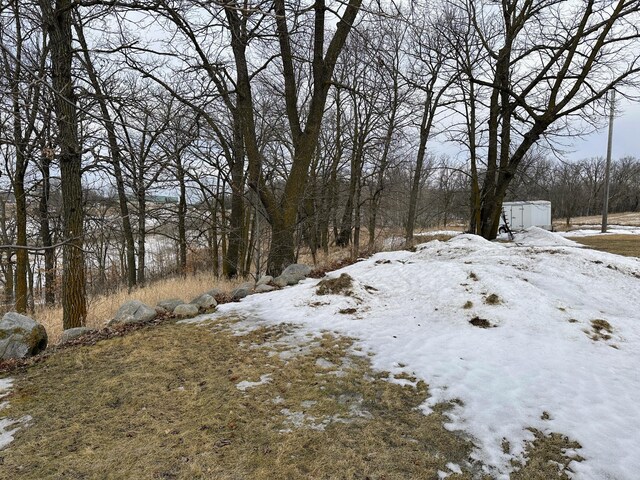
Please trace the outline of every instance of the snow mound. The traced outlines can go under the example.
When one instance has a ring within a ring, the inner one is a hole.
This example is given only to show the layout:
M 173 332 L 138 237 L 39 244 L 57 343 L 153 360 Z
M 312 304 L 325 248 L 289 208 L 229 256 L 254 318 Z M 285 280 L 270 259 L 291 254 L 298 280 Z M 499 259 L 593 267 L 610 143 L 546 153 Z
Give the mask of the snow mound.
M 582 247 L 581 245 L 573 241 L 569 240 L 558 234 L 541 228 L 533 226 L 521 232 L 516 233 L 514 236 L 514 242 L 521 245 L 545 247 Z
M 438 230 L 434 231 L 420 232 L 414 234 L 414 237 L 423 237 L 444 236 L 451 236 L 453 237 L 461 234 L 461 232 L 460 231 L 452 230 Z
M 475 458 L 484 463 L 493 477 L 508 478 L 512 460 L 522 459 L 526 442 L 534 439 L 529 427 L 545 433 L 560 432 L 583 446 L 577 452 L 585 461 L 570 463 L 575 479 L 600 479 L 635 480 L 640 469 L 640 391 L 640 295 L 640 260 L 574 247 L 558 235 L 534 227 L 519 236 L 520 245 L 555 248 L 521 248 L 462 234 L 446 242 L 432 242 L 422 245 L 415 254 L 409 251 L 382 253 L 332 273 L 334 277 L 347 272 L 354 280 L 354 296 L 317 294 L 317 281 L 310 279 L 294 287 L 246 298 L 240 303 L 220 305 L 218 316 L 233 314 L 268 324 L 290 323 L 304 326 L 303 330 L 317 334 L 328 329 L 356 339 L 364 351 L 373 352 L 372 366 L 396 376 L 405 371 L 428 383 L 430 397 L 422 407 L 426 415 L 436 403 L 459 399 L 461 405 L 450 411 L 447 429 L 464 431 L 475 440 Z M 502 443 L 505 438 L 512 447 L 508 453 L 503 452 Z
M 492 248 L 496 245 L 492 242 L 478 235 L 468 234 L 460 234 L 447 241 L 446 243 L 452 246 L 463 246 L 469 248 Z

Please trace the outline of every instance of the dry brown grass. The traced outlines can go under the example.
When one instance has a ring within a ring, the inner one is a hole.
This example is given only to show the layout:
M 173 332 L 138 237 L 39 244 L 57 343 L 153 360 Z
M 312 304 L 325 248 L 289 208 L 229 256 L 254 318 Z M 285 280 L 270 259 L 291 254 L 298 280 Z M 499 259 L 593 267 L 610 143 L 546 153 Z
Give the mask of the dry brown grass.
M 216 279 L 213 274 L 199 273 L 199 274 L 185 277 L 171 278 L 153 283 L 143 288 L 139 288 L 129 293 L 126 288 L 110 294 L 91 297 L 88 302 L 88 309 L 87 326 L 94 328 L 102 328 L 111 319 L 122 304 L 129 300 L 137 299 L 151 306 L 155 306 L 158 301 L 171 298 L 179 298 L 189 302 L 198 295 L 214 288 L 219 288 L 224 291 L 230 291 L 244 280 L 229 281 L 222 279 Z M 32 317 L 45 326 L 49 339 L 49 344 L 56 344 L 60 339 L 62 332 L 62 307 L 39 307 Z
M 446 405 L 439 406 L 434 414 L 425 417 L 415 408 L 427 398 L 427 386 L 419 381 L 417 388 L 396 385 L 386 381 L 386 374 L 372 372 L 366 358 L 347 355 L 351 341 L 329 335 L 309 340 L 307 353 L 289 362 L 272 353 L 290 349 L 273 345 L 286 331 L 282 329 L 261 329 L 242 336 L 234 336 L 230 330 L 168 324 L 99 343 L 95 346 L 66 350 L 18 376 L 7 414 L 13 418 L 28 414 L 34 418 L 32 425 L 19 431 L 14 442 L 2 453 L 1 479 L 84 478 L 244 479 L 435 478 L 448 462 L 464 463 L 473 444 L 443 427 Z M 316 363 L 318 357 L 337 366 L 349 361 L 342 378 Z M 242 381 L 257 381 L 262 375 L 271 375 L 271 382 L 242 391 L 235 386 Z M 470 472 L 453 478 L 471 478 Z
M 578 455 L 569 455 L 565 452 L 581 448 L 580 444 L 561 434 L 553 433 L 546 435 L 535 429 L 529 429 L 535 435 L 535 440 L 529 443 L 526 449 L 528 456 L 528 461 L 522 465 L 517 465 L 517 470 L 510 476 L 512 480 L 544 480 L 555 479 L 568 480 L 573 477 L 567 474 L 572 471 L 569 466 L 570 461 L 581 461 L 584 459 Z
M 609 213 L 608 218 L 608 223 L 612 225 L 637 226 L 640 226 L 640 212 L 624 212 L 620 213 Z M 590 216 L 576 217 L 571 219 L 571 226 L 590 225 L 600 225 L 602 220 L 602 215 L 596 215 L 594 216 Z M 553 221 L 554 226 L 561 230 L 566 229 L 566 219 L 558 218 Z
M 444 428 L 445 414 L 454 404 L 440 404 L 426 417 L 417 408 L 428 396 L 427 385 L 407 374 L 396 376 L 415 382 L 415 387 L 387 382 L 389 373 L 372 371 L 367 356 L 351 356 L 352 341 L 326 333 L 293 346 L 284 340 L 293 328 L 285 325 L 234 335 L 230 319 L 203 327 L 166 323 L 93 345 L 63 350 L 15 376 L 15 385 L 4 414 L 11 418 L 32 415 L 31 425 L 16 432 L 16 440 L 0 453 L 0 479 L 39 480 L 45 478 L 118 479 L 351 479 L 391 479 L 438 478 L 438 470 L 447 471 L 446 463 L 453 462 L 463 466 L 463 474 L 448 477 L 454 479 L 489 479 L 480 473 L 480 465 L 465 466 L 473 445 L 468 438 Z M 530 475 L 519 478 L 544 478 L 549 469 L 548 459 L 569 463 L 562 449 L 568 445 L 563 436 L 540 437 L 527 447 L 530 459 L 522 467 Z M 268 382 L 241 392 L 236 386 L 243 381 L 255 382 L 269 374 Z M 285 355 L 299 352 L 291 360 Z
M 572 240 L 596 250 L 627 256 L 640 257 L 640 236 L 628 234 L 619 234 L 615 235 L 599 235 L 584 237 L 568 237 Z
M 353 278 L 349 275 L 343 272 L 339 277 L 333 278 L 329 278 L 319 281 L 316 291 L 316 295 L 340 294 L 348 296 L 352 294 L 351 290 L 353 283 Z

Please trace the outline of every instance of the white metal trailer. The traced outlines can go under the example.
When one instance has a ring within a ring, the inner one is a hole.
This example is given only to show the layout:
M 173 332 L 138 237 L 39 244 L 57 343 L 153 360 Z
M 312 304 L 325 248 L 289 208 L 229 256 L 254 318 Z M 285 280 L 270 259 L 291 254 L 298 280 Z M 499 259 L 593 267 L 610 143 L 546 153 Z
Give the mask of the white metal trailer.
M 535 226 L 549 230 L 552 230 L 551 213 L 551 202 L 540 200 L 530 201 L 503 202 L 503 212 L 508 224 L 508 228 L 512 230 L 520 230 Z M 500 225 L 501 232 L 507 231 L 504 227 L 504 218 L 501 216 Z

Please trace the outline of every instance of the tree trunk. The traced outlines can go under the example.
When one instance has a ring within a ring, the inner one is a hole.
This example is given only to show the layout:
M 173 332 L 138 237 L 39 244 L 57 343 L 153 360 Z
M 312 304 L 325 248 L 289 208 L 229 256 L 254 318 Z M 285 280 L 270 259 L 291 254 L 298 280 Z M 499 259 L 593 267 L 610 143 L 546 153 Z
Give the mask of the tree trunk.
M 5 250 L 0 252 L 0 254 L 2 261 L 2 268 L 4 276 L 4 303 L 10 306 L 13 302 L 14 296 L 14 273 L 12 257 L 13 257 L 13 250 Z M 1 234 L 3 243 L 8 244 L 12 243 L 7 227 L 6 206 L 4 199 L 0 199 L 0 226 L 2 230 Z
M 26 196 L 24 186 L 24 177 L 23 162 L 17 161 L 15 177 L 13 182 L 16 204 L 16 244 L 19 246 L 27 246 L 27 225 Z M 26 249 L 19 248 L 16 252 L 15 283 L 15 308 L 18 313 L 26 313 L 28 293 L 27 288 L 27 274 L 29 257 Z M 21 157 L 21 153 L 16 156 Z
M 425 103 L 423 115 L 421 123 L 419 146 L 416 159 L 416 165 L 413 176 L 409 199 L 409 206 L 406 226 L 405 231 L 405 241 L 407 245 L 412 244 L 415 226 L 417 207 L 426 154 L 426 147 L 432 123 L 432 115 L 430 107 L 430 99 Z
M 45 304 L 50 306 L 55 304 L 55 250 L 49 247 L 53 245 L 49 221 L 50 172 L 50 158 L 43 157 L 41 166 L 42 174 L 42 192 L 39 203 L 40 229 L 40 233 L 43 247 L 45 247 L 44 253 L 45 283 L 44 287 L 45 293 Z
M 71 27 L 72 0 L 56 0 L 54 11 L 49 0 L 40 0 L 43 19 L 49 30 L 51 41 L 51 62 L 53 87 L 57 93 L 54 101 L 60 149 L 61 190 L 63 205 L 63 233 L 65 241 L 63 248 L 63 272 L 62 287 L 63 329 L 84 326 L 87 316 L 84 254 L 83 247 L 83 196 L 81 178 L 81 148 L 78 136 L 78 125 L 75 93 L 73 89 L 72 62 L 73 53 Z
M 137 200 L 138 202 L 138 270 L 137 277 L 139 285 L 144 286 L 146 280 L 145 273 L 146 263 L 145 259 L 146 251 L 145 244 L 146 246 L 146 192 L 144 186 L 144 178 L 141 178 L 138 184 Z
M 272 223 L 272 228 L 271 243 L 269 252 L 267 272 L 268 275 L 277 276 L 289 265 L 295 263 L 294 242 L 294 229 L 293 225 L 287 224 L 279 219 Z
M 180 158 L 176 158 L 177 166 L 176 175 L 179 185 L 180 193 L 178 207 L 178 233 L 179 255 L 178 270 L 180 275 L 186 276 L 187 272 L 187 250 L 186 227 L 186 220 L 187 208 L 186 195 L 185 172 Z
M 235 119 L 233 133 L 233 159 L 230 163 L 231 171 L 231 211 L 229 219 L 229 229 L 227 254 L 224 258 L 225 266 L 225 275 L 229 278 L 235 278 L 238 274 L 239 267 L 242 267 L 242 262 L 241 253 L 244 234 L 244 199 L 243 195 L 244 183 L 244 152 L 243 139 L 240 121 Z

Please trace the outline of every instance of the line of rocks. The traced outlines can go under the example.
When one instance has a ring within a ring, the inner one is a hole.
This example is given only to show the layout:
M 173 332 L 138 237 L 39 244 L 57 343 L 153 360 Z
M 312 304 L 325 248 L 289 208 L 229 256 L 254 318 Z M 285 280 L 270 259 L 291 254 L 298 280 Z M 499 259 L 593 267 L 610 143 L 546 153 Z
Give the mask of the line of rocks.
M 138 300 L 130 300 L 123 304 L 109 323 L 108 327 L 144 324 L 158 317 L 191 318 L 201 314 L 213 312 L 220 302 L 237 301 L 256 293 L 264 293 L 295 284 L 306 278 L 311 272 L 310 267 L 302 264 L 289 265 L 279 277 L 263 276 L 256 282 L 245 282 L 227 294 L 219 289 L 213 289 L 199 295 L 188 302 L 175 298 L 159 301 L 154 308 Z M 10 311 L 0 319 L 0 360 L 13 359 L 24 359 L 41 353 L 47 346 L 47 334 L 44 326 L 29 317 Z M 60 344 L 68 343 L 88 334 L 97 332 L 87 326 L 64 330 Z

